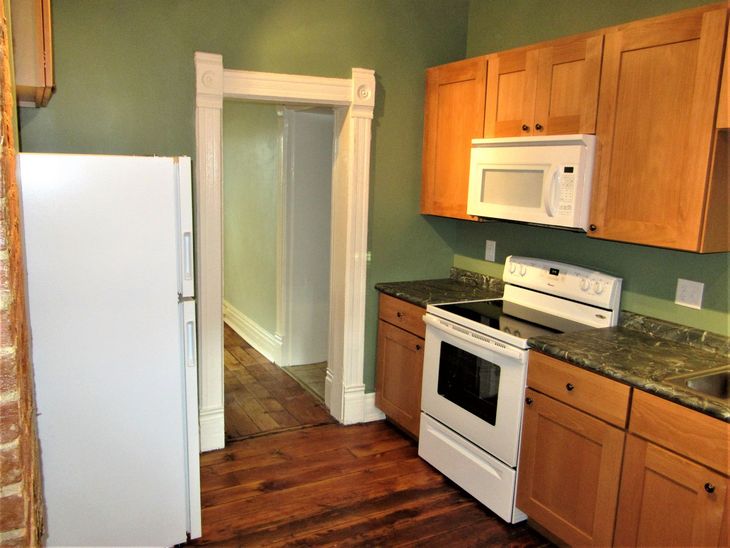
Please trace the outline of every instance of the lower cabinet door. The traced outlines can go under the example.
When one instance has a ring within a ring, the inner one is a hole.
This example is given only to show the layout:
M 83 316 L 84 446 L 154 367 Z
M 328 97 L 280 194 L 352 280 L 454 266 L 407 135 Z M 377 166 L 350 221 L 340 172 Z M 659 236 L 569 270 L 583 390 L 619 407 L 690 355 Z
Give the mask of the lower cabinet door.
M 424 340 L 402 329 L 380 320 L 378 327 L 376 386 L 375 404 L 389 418 L 417 438 L 419 431 Z
M 518 480 L 517 507 L 537 523 L 569 545 L 610 545 L 612 541 L 625 432 L 585 413 L 528 388 L 526 396 Z
M 728 478 L 696 463 L 635 436 L 629 435 L 627 440 L 615 540 L 617 545 L 660 546 L 729 546 L 727 502 Z

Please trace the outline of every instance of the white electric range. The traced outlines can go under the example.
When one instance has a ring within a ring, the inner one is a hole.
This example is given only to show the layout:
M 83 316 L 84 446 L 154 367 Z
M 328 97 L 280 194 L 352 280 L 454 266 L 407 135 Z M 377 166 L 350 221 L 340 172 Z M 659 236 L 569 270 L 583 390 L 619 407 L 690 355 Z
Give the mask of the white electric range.
M 505 287 L 503 298 L 428 306 L 424 321 L 427 325 L 422 390 L 422 411 L 419 438 L 419 455 L 505 520 L 514 523 L 526 519 L 525 514 L 515 507 L 517 468 L 528 359 L 528 337 L 612 326 L 617 324 L 622 280 L 600 272 L 561 263 L 531 258 L 511 256 L 506 261 L 503 276 Z

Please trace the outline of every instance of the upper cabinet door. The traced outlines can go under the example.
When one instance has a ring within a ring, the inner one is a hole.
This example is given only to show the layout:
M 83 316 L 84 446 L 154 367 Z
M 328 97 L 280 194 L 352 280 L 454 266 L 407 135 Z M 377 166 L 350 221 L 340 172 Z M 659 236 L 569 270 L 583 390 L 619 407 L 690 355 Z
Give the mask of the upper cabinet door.
M 539 49 L 539 58 L 536 99 L 535 106 L 535 134 L 543 133 L 553 135 L 582 133 L 591 134 L 595 133 L 603 42 L 603 36 L 599 35 Z
M 538 56 L 538 50 L 523 50 L 494 55 L 490 58 L 487 82 L 486 117 L 484 132 L 485 137 L 507 137 L 531 134 L 533 127 L 533 117 L 535 98 Z
M 479 57 L 428 69 L 426 76 L 426 88 L 424 124 L 423 178 L 421 204 L 421 213 L 467 219 L 474 219 L 466 214 L 471 139 L 483 137 L 484 112 L 487 66 L 486 57 Z
M 598 147 L 597 167 L 592 198 L 591 235 L 595 237 L 693 251 L 704 251 L 705 227 L 715 230 L 705 216 L 712 190 L 708 184 L 715 134 L 715 119 L 727 15 L 727 9 L 699 10 L 630 24 L 606 35 L 597 127 Z
M 603 35 L 584 38 L 560 40 L 533 48 L 527 48 L 494 55 L 490 59 L 487 90 L 485 137 L 500 137 L 586 133 L 595 133 L 595 128 L 603 42 Z

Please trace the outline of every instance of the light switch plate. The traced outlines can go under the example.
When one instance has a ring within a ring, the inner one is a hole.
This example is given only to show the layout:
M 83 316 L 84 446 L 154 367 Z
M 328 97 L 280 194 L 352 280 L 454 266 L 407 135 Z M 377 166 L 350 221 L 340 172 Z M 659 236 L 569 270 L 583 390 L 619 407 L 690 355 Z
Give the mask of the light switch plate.
M 486 240 L 485 249 L 485 260 L 493 262 L 495 261 L 496 253 L 496 241 L 490 240 Z
M 675 303 L 679 305 L 697 309 L 701 309 L 702 305 L 702 300 L 704 287 L 704 283 L 678 278 L 677 282 L 677 286 L 675 299 Z

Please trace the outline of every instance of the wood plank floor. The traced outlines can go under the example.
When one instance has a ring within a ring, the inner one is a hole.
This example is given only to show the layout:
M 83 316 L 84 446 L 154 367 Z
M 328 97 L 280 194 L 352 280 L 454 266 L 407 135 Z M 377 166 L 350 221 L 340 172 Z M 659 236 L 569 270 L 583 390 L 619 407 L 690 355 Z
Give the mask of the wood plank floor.
M 549 542 L 523 524 L 512 526 L 503 522 L 418 457 L 416 444 L 383 421 L 361 425 L 346 426 L 330 424 L 271 434 L 231 443 L 225 449 L 204 454 L 201 463 L 203 537 L 191 545 L 237 546 L 550 546 Z
M 288 374 L 311 393 L 319 400 L 324 403 L 325 391 L 325 380 L 326 376 L 327 362 L 289 366 L 281 369 Z
M 225 431 L 227 441 L 246 438 L 273 432 L 335 422 L 324 405 L 278 366 L 269 361 L 251 346 L 226 324 L 224 334 L 224 373 Z

